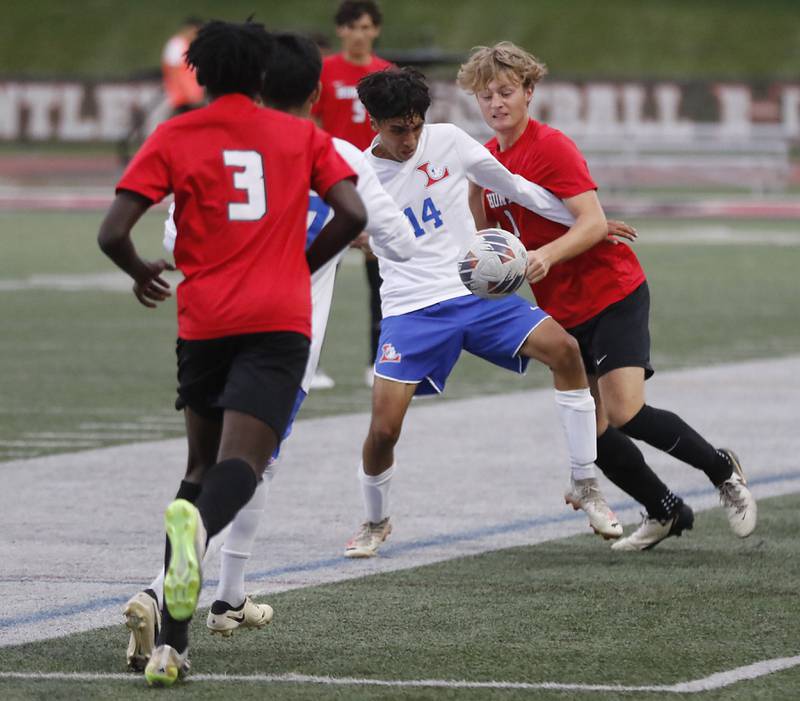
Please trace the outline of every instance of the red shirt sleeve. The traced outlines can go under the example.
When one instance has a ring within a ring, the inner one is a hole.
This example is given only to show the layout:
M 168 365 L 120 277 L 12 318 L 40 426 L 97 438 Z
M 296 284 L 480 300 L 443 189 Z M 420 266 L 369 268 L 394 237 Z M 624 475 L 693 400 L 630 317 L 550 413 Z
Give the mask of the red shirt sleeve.
M 160 202 L 164 197 L 172 191 L 172 186 L 165 145 L 164 131 L 160 126 L 146 140 L 126 169 L 116 187 L 116 191 L 129 190 L 137 193 L 156 203 Z
M 539 142 L 542 168 L 536 179 L 537 183 L 546 188 L 561 199 L 570 198 L 591 190 L 596 190 L 597 186 L 591 176 L 585 159 L 573 141 L 559 132 L 551 135 Z
M 311 184 L 313 189 L 324 199 L 326 192 L 336 183 L 345 179 L 350 179 L 357 183 L 357 175 L 336 151 L 331 138 L 327 133 L 315 126 L 312 138 L 312 173 Z

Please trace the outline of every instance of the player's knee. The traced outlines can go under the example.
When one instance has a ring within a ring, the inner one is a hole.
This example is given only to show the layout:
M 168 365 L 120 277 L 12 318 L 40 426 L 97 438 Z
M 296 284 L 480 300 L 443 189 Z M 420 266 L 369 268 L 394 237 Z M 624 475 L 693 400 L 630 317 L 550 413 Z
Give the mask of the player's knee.
M 398 441 L 400 436 L 402 424 L 400 422 L 396 422 L 389 420 L 376 420 L 372 422 L 370 429 L 370 438 L 373 443 L 381 448 L 393 447 Z
M 581 355 L 579 345 L 575 338 L 565 332 L 558 336 L 557 340 L 552 344 L 551 355 L 552 359 L 550 365 L 553 370 L 564 373 L 569 373 L 580 372 L 583 368 Z

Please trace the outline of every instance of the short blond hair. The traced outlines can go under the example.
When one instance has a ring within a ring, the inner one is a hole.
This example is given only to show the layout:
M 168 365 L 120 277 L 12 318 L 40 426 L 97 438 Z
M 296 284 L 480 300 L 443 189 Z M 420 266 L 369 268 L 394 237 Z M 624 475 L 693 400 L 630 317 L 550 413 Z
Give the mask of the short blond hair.
M 530 53 L 509 41 L 502 41 L 491 47 L 483 46 L 473 47 L 471 57 L 460 67 L 457 77 L 457 84 L 465 91 L 473 93 L 485 88 L 489 83 L 501 76 L 510 77 L 525 88 L 532 87 L 546 75 L 547 71 L 546 65 Z

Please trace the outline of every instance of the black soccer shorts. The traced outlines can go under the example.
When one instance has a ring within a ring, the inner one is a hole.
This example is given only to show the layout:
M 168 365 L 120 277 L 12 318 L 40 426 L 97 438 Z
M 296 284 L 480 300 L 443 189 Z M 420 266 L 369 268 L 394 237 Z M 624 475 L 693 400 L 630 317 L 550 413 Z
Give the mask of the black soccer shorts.
M 646 281 L 624 298 L 611 305 L 592 318 L 574 327 L 566 330 L 578 341 L 587 375 L 599 377 L 613 370 L 625 367 L 643 367 L 646 380 L 655 374 L 650 362 L 650 344 L 649 321 L 650 298 L 648 285 Z
M 207 340 L 177 340 L 176 350 L 178 365 L 178 397 L 175 408 L 180 410 L 187 406 L 204 418 L 221 421 L 224 409 L 231 409 L 254 416 L 270 426 L 279 438 L 283 436 L 287 427 L 305 369 L 309 352 L 309 338 L 294 332 L 267 332 L 229 336 Z

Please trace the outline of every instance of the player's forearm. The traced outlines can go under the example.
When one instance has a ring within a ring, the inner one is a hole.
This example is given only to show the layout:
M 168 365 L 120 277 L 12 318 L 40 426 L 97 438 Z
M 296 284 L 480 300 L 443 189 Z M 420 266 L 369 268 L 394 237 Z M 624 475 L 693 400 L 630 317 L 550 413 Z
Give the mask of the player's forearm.
M 560 237 L 537 249 L 539 253 L 546 255 L 552 266 L 575 257 L 592 247 L 606 238 L 607 224 L 604 216 L 595 212 L 588 214 L 580 215 L 573 226 Z
M 115 264 L 135 280 L 140 280 L 149 273 L 146 265 L 137 253 L 130 236 L 131 230 L 143 213 L 150 205 L 149 201 L 142 197 L 129 193 L 121 192 L 117 196 L 102 223 L 97 238 L 99 247 Z
M 315 240 L 306 252 L 306 256 L 310 272 L 313 273 L 345 248 L 365 228 L 367 221 L 367 216 L 362 202 L 356 191 L 352 182 L 347 180 L 334 184 L 323 199 L 333 208 L 334 217 L 324 226 Z

